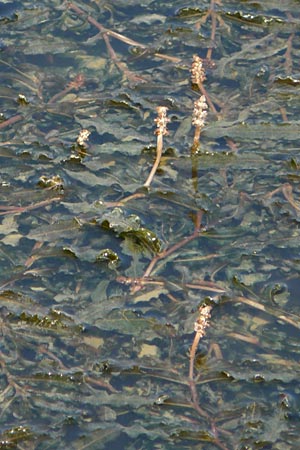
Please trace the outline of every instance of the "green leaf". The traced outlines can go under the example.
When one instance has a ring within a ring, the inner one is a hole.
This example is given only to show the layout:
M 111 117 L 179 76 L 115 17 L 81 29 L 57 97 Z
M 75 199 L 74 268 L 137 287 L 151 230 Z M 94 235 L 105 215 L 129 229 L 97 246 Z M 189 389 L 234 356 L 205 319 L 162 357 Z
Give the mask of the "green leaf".
M 120 237 L 123 237 L 132 241 L 140 246 L 142 250 L 147 250 L 154 254 L 160 253 L 161 247 L 161 242 L 153 232 L 145 228 L 140 228 L 137 230 L 133 230 L 125 231 L 120 233 Z
M 161 246 L 161 242 L 154 232 L 140 226 L 141 221 L 138 216 L 134 215 L 125 216 L 123 211 L 120 207 L 115 209 L 103 215 L 100 222 L 101 227 L 107 230 L 111 230 L 121 237 L 129 240 L 140 247 L 141 251 L 145 250 L 155 254 L 159 253 Z
M 29 239 L 33 239 L 39 241 L 52 241 L 58 240 L 64 237 L 68 238 L 72 237 L 72 233 L 77 232 L 81 229 L 82 225 L 76 218 L 69 220 L 60 220 L 50 225 L 41 226 L 36 229 L 29 232 L 27 236 Z

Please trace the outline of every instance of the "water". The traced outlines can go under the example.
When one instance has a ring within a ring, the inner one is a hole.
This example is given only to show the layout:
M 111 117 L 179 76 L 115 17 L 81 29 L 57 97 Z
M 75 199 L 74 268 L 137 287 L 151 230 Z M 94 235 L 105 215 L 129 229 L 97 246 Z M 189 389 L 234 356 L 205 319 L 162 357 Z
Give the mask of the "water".
M 37 7 L 30 2 L 4 2 L 0 9 L 1 137 L 0 239 L 1 291 L 0 397 L 1 401 L 0 448 L 35 449 L 164 449 L 175 448 L 216 449 L 295 449 L 299 444 L 299 303 L 299 121 L 299 19 L 298 2 L 215 2 L 213 13 L 208 2 L 142 2 L 111 2 L 65 3 L 42 0 Z M 195 53 L 203 59 L 207 78 L 203 83 L 211 103 L 199 146 L 193 147 L 194 128 L 191 123 L 194 101 L 200 97 L 199 87 L 190 85 L 190 69 Z M 163 157 L 149 189 L 143 187 L 156 157 L 155 119 L 157 106 L 168 107 L 168 133 L 163 140 Z M 198 344 L 194 328 L 202 303 L 211 304 L 211 316 Z M 89 138 L 80 145 L 78 138 L 82 129 L 89 129 Z

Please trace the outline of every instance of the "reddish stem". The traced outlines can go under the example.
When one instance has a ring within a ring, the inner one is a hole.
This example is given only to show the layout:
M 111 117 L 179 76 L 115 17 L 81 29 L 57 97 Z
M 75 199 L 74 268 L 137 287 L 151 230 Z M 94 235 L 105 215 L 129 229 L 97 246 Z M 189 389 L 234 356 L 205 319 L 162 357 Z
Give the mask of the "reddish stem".
M 6 127 L 7 126 L 14 124 L 14 123 L 19 121 L 23 119 L 23 116 L 20 114 L 18 114 L 6 120 L 1 123 L 0 124 L 0 129 L 2 129 Z

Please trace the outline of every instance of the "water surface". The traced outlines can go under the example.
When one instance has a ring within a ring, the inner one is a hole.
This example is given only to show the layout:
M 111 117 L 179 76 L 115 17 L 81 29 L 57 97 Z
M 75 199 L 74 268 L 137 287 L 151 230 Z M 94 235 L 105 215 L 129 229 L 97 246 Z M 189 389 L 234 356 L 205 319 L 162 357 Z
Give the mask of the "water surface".
M 1 137 L 0 236 L 1 295 L 0 392 L 0 449 L 239 449 L 295 449 L 299 444 L 299 211 L 299 2 L 202 1 L 198 2 L 116 1 L 63 2 L 43 0 L 36 5 L 28 1 L 2 2 L 0 9 L 0 120 Z M 205 88 L 216 112 L 210 106 L 198 149 L 193 148 L 194 131 L 191 121 L 194 103 L 202 93 L 190 82 L 191 66 L 194 54 L 203 58 L 206 72 Z M 157 106 L 167 106 L 169 121 L 160 166 L 149 189 L 143 187 L 156 157 L 155 119 Z M 194 328 L 202 304 L 211 305 L 211 316 L 193 359 Z M 90 132 L 88 141 L 77 143 L 83 128 Z

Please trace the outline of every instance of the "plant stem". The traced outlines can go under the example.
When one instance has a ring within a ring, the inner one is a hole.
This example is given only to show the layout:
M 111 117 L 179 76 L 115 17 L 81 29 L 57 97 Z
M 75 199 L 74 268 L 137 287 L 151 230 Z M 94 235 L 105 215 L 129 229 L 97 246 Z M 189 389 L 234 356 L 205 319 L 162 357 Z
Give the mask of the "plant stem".
M 163 141 L 163 135 L 158 133 L 157 138 L 156 158 L 156 159 L 151 171 L 145 183 L 144 182 L 144 187 L 149 187 L 159 166 L 161 159 L 162 155 Z

